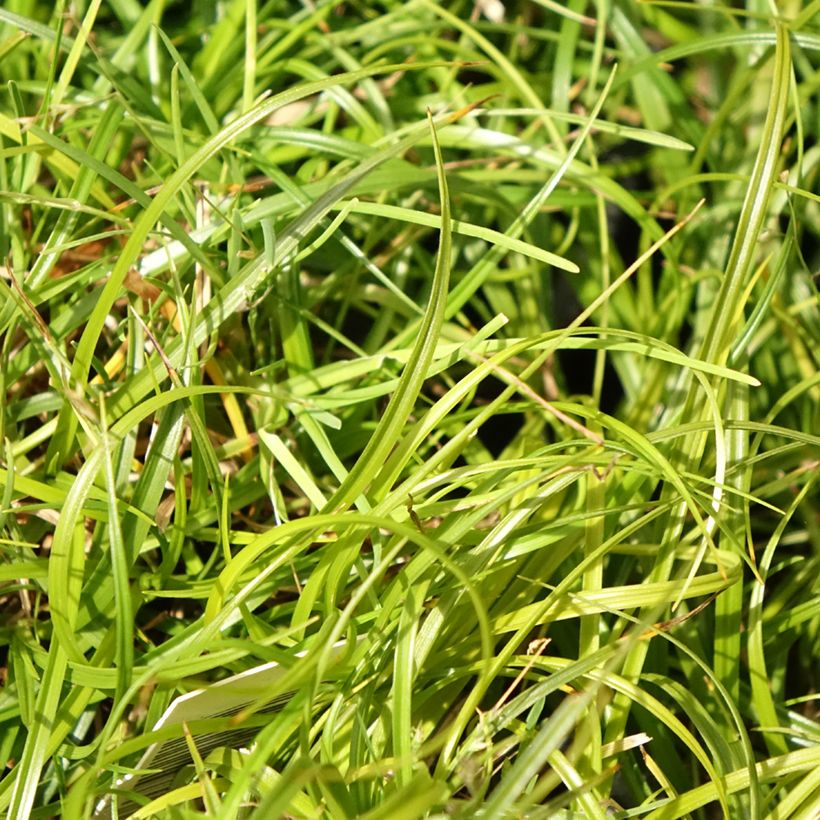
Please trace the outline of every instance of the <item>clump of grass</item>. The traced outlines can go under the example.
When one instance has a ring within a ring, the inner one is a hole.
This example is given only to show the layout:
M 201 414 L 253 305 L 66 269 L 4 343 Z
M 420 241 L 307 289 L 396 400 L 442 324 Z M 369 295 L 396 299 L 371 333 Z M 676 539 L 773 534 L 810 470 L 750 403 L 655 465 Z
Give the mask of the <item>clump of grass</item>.
M 2 389 L 2 662 L 0 807 L 8 816 L 429 817 L 814 817 L 820 807 L 820 751 L 815 701 L 818 643 L 818 378 L 817 3 L 735 8 L 670 2 L 266 3 L 60 2 L 17 1 L 0 10 L 0 204 Z M 161 716 L 195 689 L 202 709 L 175 723 Z

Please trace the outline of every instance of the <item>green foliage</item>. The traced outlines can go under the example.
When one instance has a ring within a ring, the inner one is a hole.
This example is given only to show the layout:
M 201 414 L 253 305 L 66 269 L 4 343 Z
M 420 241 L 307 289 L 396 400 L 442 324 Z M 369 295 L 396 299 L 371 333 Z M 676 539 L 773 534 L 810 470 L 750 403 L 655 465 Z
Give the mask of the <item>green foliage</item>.
M 626 0 L 342 2 L 11 0 L 0 9 L 0 441 L 0 643 L 5 687 L 0 694 L 0 811 L 10 818 L 57 816 L 374 818 L 475 817 L 813 818 L 820 810 L 820 730 L 815 719 L 820 613 L 818 202 L 820 3 L 733 4 Z M 177 697 L 275 661 L 276 677 L 233 713 L 215 708 L 174 725 L 159 720 Z M 141 755 L 161 743 L 181 752 L 139 772 Z

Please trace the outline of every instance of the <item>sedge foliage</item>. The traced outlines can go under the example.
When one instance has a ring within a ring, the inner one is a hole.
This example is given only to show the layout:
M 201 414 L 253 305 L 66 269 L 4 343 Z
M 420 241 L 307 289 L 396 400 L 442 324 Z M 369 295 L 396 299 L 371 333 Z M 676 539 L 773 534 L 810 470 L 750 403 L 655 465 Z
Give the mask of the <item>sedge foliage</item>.
M 0 809 L 7 817 L 89 817 L 103 803 L 114 816 L 300 818 L 534 817 L 816 817 L 820 806 L 820 750 L 815 701 L 819 634 L 818 378 L 818 3 L 638 2 L 634 0 L 380 3 L 121 0 L 13 0 L 0 9 L 0 364 L 2 672 Z M 237 716 L 151 731 L 175 697 L 273 660 L 286 672 L 278 684 Z M 141 799 L 120 782 L 153 742 L 177 738 L 190 752 L 161 793 Z M 202 732 L 245 727 L 244 742 L 208 749 Z

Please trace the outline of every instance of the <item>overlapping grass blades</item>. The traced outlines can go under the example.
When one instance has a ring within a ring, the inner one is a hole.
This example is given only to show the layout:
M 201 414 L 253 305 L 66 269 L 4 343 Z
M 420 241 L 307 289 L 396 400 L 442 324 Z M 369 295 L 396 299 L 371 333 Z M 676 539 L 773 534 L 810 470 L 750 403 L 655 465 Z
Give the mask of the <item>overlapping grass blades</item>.
M 817 282 L 817 7 L 617 2 L 256 3 L 250 0 L 188 4 L 19 0 L 0 11 L 0 365 L 2 657 L 0 810 L 7 816 L 317 817 L 695 817 L 812 818 L 820 807 L 817 709 L 819 411 Z M 184 726 L 159 721 L 177 697 L 269 663 L 278 673 L 227 716 L 214 703 Z M 147 749 L 182 750 L 156 758 L 165 770 L 127 781 Z

